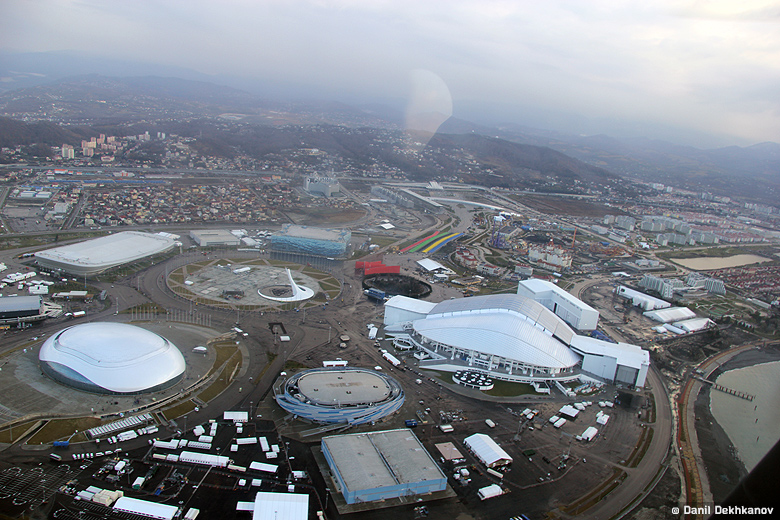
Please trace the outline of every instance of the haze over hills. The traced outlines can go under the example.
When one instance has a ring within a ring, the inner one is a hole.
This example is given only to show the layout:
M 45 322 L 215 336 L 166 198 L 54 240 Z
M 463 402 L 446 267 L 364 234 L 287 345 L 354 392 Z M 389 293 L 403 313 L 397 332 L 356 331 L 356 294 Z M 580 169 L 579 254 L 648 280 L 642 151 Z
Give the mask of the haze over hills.
M 31 144 L 33 138 L 55 147 L 65 142 L 76 144 L 91 131 L 87 127 L 110 127 L 121 135 L 121 126 L 143 121 L 160 130 L 199 136 L 201 147 L 218 155 L 244 153 L 255 157 L 277 152 L 303 138 L 303 145 L 341 155 L 368 165 L 379 148 L 369 129 L 402 130 L 404 112 L 392 106 L 377 104 L 354 106 L 334 101 L 280 101 L 208 82 L 156 76 L 118 77 L 87 75 L 59 79 L 40 85 L 10 90 L 0 94 L 0 115 L 27 121 L 49 120 L 69 125 L 22 125 L 9 121 L 0 122 L 0 142 L 7 146 Z M 576 182 L 599 183 L 610 182 L 618 176 L 722 195 L 740 196 L 774 202 L 780 192 L 780 145 L 773 143 L 705 150 L 656 140 L 616 138 L 604 135 L 578 136 L 509 124 L 498 126 L 482 125 L 451 117 L 441 127 L 429 147 L 448 151 L 447 156 L 459 147 L 473 155 L 492 177 L 469 180 L 483 184 L 534 186 L 546 175 L 555 177 L 556 188 L 567 192 Z M 424 180 L 459 170 L 441 155 L 434 166 L 381 153 L 380 159 L 399 168 L 408 168 L 411 175 Z M 360 129 L 347 137 L 337 127 Z M 294 131 L 259 127 L 285 127 L 291 125 L 302 127 Z M 323 124 L 315 133 L 304 128 Z M 329 128 L 330 138 L 324 138 L 322 128 Z M 240 133 L 230 125 L 243 127 Z M 375 149 L 364 148 L 369 141 Z

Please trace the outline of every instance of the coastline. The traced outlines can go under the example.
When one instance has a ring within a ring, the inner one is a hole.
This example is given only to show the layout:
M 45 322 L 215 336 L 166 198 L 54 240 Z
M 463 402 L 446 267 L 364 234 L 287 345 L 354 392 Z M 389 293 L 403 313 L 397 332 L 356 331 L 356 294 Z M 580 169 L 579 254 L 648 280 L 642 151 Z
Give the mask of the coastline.
M 737 455 L 737 451 L 728 435 L 713 417 L 710 408 L 710 393 L 712 388 L 708 385 L 704 385 L 697 396 L 694 404 L 695 426 L 699 442 L 699 446 L 707 473 L 713 498 L 716 503 L 721 503 L 731 492 L 742 478 L 747 475 L 746 467 Z M 707 379 L 714 382 L 722 373 L 732 370 L 780 360 L 780 349 L 776 347 L 763 347 L 742 352 L 716 369 Z

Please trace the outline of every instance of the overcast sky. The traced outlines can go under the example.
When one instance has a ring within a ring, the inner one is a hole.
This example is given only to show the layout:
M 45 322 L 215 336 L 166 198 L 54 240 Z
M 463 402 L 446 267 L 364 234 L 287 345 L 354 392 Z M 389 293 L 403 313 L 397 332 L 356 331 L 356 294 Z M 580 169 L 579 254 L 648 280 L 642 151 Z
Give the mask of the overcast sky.
M 123 60 L 145 61 L 193 69 L 206 74 L 254 77 L 269 81 L 320 87 L 326 92 L 369 99 L 398 99 L 410 96 L 410 78 L 437 77 L 449 92 L 433 98 L 451 97 L 453 115 L 472 119 L 499 120 L 584 133 L 629 133 L 671 138 L 676 130 L 707 133 L 726 138 L 720 143 L 748 144 L 765 141 L 780 142 L 780 1 L 590 0 L 505 0 L 337 0 L 307 1 L 285 0 L 3 0 L 0 10 L 0 48 L 12 51 L 83 50 Z

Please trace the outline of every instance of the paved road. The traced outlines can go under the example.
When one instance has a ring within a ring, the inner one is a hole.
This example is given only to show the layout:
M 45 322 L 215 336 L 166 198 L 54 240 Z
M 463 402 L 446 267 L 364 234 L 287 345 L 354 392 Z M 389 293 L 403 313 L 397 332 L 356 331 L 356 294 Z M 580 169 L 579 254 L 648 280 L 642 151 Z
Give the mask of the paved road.
M 644 490 L 653 482 L 665 460 L 671 445 L 673 420 L 671 405 L 664 383 L 656 370 L 652 368 L 648 373 L 647 384 L 652 390 L 656 406 L 656 421 L 650 425 L 654 428 L 653 439 L 643 459 L 636 468 L 622 468 L 628 473 L 628 477 L 610 495 L 578 518 L 599 519 L 604 520 L 612 518 L 638 498 L 644 498 L 652 489 Z

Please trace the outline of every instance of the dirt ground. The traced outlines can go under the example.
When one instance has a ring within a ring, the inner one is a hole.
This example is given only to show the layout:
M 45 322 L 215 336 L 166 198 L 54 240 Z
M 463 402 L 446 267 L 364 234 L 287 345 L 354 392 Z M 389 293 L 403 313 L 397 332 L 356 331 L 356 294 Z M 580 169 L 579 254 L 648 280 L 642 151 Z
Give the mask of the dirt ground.
M 591 217 L 600 217 L 610 214 L 623 214 L 622 210 L 587 201 L 551 196 L 524 195 L 517 197 L 518 202 L 539 212 L 552 215 L 561 215 Z

